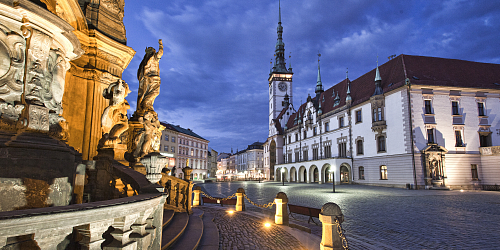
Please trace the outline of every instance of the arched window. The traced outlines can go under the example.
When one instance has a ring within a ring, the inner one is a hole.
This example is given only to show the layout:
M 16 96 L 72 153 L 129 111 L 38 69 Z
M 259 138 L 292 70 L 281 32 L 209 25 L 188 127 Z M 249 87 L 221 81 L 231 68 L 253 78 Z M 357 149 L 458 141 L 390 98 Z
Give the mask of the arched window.
M 360 166 L 359 169 L 359 178 L 360 180 L 364 180 L 365 179 L 364 176 L 364 167 Z
M 380 167 L 380 178 L 381 180 L 385 180 L 389 179 L 387 177 L 387 166 L 383 165 L 381 166 Z

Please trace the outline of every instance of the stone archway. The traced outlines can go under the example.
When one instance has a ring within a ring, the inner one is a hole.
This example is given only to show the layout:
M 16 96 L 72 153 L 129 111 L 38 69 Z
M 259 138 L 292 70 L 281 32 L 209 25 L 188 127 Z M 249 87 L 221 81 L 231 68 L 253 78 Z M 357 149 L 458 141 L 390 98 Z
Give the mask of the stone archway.
M 280 182 L 282 181 L 282 175 L 280 174 L 276 174 L 275 176 L 274 174 L 275 180 L 275 181 Z M 281 168 L 278 168 L 274 171 L 277 173 L 281 173 Z
M 270 144 L 269 150 L 270 154 L 270 174 L 270 178 L 273 179 L 275 175 L 274 171 L 274 167 L 276 164 L 276 143 L 273 139 Z
M 292 182 L 297 182 L 297 171 L 295 167 L 292 167 L 290 170 L 290 176 L 289 180 Z
M 198 178 L 198 174 L 196 172 L 194 175 L 194 179 L 197 180 Z
M 346 164 L 345 162 L 340 165 L 340 182 L 346 184 L 351 183 L 352 172 L 351 171 L 351 167 L 347 162 Z
M 332 167 L 329 163 L 326 163 L 322 166 L 321 171 L 321 175 L 322 183 L 327 183 L 332 181 L 332 179 L 333 171 L 331 174 L 330 169 L 331 171 Z
M 303 183 L 307 182 L 307 171 L 305 167 L 304 166 L 300 166 L 302 167 L 299 167 L 298 176 L 298 182 L 305 182 Z
M 315 165 L 312 165 L 309 169 L 309 173 L 310 183 L 314 183 L 312 182 L 319 183 L 320 181 L 319 171 L 318 169 Z

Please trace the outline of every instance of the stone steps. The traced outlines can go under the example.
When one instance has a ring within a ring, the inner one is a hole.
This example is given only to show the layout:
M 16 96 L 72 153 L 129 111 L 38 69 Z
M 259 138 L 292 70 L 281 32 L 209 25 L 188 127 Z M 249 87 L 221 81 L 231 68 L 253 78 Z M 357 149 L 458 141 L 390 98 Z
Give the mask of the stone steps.
M 173 244 L 183 233 L 187 226 L 189 222 L 189 215 L 184 212 L 182 213 L 174 213 L 172 219 L 168 222 L 164 224 L 162 231 L 161 250 L 169 249 Z
M 203 235 L 199 244 L 197 250 L 218 250 L 219 248 L 219 233 L 217 227 L 213 221 L 214 219 L 214 215 L 210 213 L 205 213 L 202 220 L 203 220 L 203 224 L 204 228 L 203 231 Z
M 204 233 L 204 224 L 202 219 L 204 212 L 197 209 L 193 209 L 193 213 L 189 217 L 189 222 L 186 228 L 180 237 L 172 244 L 171 249 L 188 250 L 195 250 L 198 246 L 201 239 Z
M 162 250 L 170 249 L 189 250 L 215 250 L 219 249 L 219 233 L 214 221 L 214 215 L 210 213 L 206 213 L 200 209 L 193 208 L 193 213 L 191 214 L 175 212 L 171 210 L 165 209 L 163 213 L 163 223 L 161 247 Z

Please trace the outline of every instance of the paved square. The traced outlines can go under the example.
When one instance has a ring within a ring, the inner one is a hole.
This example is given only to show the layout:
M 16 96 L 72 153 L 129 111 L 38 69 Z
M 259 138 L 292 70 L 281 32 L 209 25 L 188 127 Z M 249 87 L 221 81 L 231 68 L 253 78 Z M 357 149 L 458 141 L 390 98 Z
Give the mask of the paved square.
M 214 183 L 198 184 L 204 191 L 213 196 L 225 197 L 234 194 L 239 187 L 244 188 L 247 195 L 251 200 L 259 204 L 264 204 L 272 201 L 278 192 L 286 192 L 290 204 L 319 208 L 327 202 L 334 202 L 340 206 L 345 216 L 344 228 L 348 239 L 359 241 L 385 249 L 500 249 L 500 238 L 498 233 L 500 226 L 500 192 L 472 191 L 411 190 L 357 185 L 336 185 L 336 193 L 332 193 L 332 184 L 285 183 L 283 187 L 281 183 L 273 182 L 260 183 L 256 182 L 222 182 Z M 246 202 L 246 207 L 253 210 L 252 205 Z M 319 230 L 312 230 L 317 234 Z

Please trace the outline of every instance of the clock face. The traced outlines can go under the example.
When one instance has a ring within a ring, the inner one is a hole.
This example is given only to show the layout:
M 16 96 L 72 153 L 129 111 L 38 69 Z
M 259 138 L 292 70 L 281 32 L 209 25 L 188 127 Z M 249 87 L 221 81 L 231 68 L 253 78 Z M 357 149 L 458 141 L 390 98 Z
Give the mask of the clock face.
M 283 82 L 280 82 L 278 85 L 279 90 L 283 92 L 285 92 L 287 89 L 287 84 Z

